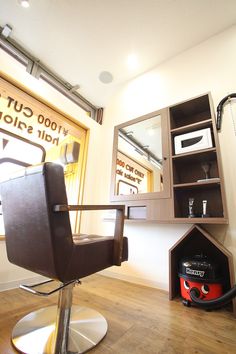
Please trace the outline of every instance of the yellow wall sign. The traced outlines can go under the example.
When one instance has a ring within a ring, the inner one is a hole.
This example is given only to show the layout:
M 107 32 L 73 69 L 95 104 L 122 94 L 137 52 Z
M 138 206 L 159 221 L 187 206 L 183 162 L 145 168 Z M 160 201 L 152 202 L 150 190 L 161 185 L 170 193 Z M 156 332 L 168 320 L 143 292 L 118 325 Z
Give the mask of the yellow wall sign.
M 76 204 L 81 201 L 82 191 L 82 182 L 84 178 L 85 162 L 86 155 L 85 151 L 87 131 L 83 128 L 76 124 L 65 116 L 14 85 L 0 76 L 0 180 L 4 179 L 21 168 L 47 161 L 51 161 L 63 164 L 69 204 Z M 76 232 L 76 213 L 70 218 L 73 218 L 72 226 L 73 232 Z M 3 233 L 3 223 L 0 214 L 0 234 Z
M 26 137 L 44 145 L 47 143 L 58 146 L 61 141 L 69 134 L 69 130 L 61 120 L 58 121 L 58 114 L 54 114 L 46 111 L 49 110 L 42 107 L 35 107 L 34 102 L 28 102 L 23 98 L 19 98 L 17 94 L 11 93 L 7 90 L 0 87 L 0 121 L 1 127 L 20 135 Z
M 118 151 L 117 156 L 117 162 L 116 160 L 117 165 L 116 170 L 116 193 L 119 195 L 134 194 L 141 193 L 145 193 L 149 191 L 150 177 L 151 172 L 146 168 L 126 155 Z

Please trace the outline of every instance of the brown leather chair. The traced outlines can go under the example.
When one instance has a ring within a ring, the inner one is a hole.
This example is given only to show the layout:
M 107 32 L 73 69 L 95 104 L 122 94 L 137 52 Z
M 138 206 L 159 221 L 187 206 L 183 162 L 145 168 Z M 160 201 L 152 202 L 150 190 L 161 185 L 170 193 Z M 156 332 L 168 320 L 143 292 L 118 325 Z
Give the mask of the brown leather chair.
M 16 176 L 6 181 L 1 184 L 1 194 L 6 237 L 7 252 L 9 261 L 19 266 L 57 281 L 62 282 L 58 288 L 47 293 L 37 290 L 40 284 L 20 287 L 37 295 L 49 295 L 59 289 L 59 297 L 58 306 L 50 306 L 28 314 L 15 325 L 12 335 L 12 342 L 16 349 L 23 353 L 34 354 L 46 353 L 61 354 L 83 353 L 98 344 L 107 333 L 107 323 L 104 317 L 96 311 L 84 307 L 72 306 L 72 291 L 74 284 L 82 278 L 114 265 L 121 265 L 121 262 L 128 259 L 128 245 L 127 238 L 123 237 L 124 207 L 115 205 L 95 206 L 68 206 L 62 166 L 52 163 L 45 163 L 41 165 L 28 167 Z M 69 217 L 69 211 L 78 210 L 96 210 L 98 209 L 116 209 L 116 219 L 114 237 L 108 237 L 93 235 L 72 235 Z

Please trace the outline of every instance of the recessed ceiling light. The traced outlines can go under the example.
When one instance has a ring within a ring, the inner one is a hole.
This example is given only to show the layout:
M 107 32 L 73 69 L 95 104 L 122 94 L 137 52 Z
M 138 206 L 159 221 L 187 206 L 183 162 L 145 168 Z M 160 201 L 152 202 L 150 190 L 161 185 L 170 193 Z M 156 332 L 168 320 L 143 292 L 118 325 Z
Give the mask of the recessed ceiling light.
M 127 132 L 126 133 L 127 136 L 132 136 L 133 135 L 133 131 L 129 131 Z
M 156 134 L 157 132 L 155 131 L 161 127 L 157 124 L 155 124 L 151 126 L 146 128 L 146 130 L 148 134 L 148 135 L 152 136 Z
M 134 54 L 130 54 L 127 59 L 127 64 L 130 70 L 131 68 L 132 70 L 137 68 L 138 66 L 138 60 L 136 55 Z
M 12 27 L 7 24 L 3 27 L 1 34 L 6 38 L 8 38 L 10 35 L 12 31 Z
M 113 77 L 111 73 L 107 71 L 102 71 L 99 75 L 99 79 L 102 83 L 107 84 L 112 82 L 113 81 Z
M 19 3 L 22 7 L 27 8 L 30 6 L 29 1 L 30 0 L 18 0 Z

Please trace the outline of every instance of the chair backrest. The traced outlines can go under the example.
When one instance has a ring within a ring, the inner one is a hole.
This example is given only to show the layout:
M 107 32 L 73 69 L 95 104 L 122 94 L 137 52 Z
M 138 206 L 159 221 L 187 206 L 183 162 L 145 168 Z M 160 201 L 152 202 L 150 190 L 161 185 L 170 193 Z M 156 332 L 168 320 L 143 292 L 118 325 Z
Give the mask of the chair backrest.
M 7 253 L 9 261 L 19 266 L 54 279 L 61 279 L 66 271 L 66 267 L 71 256 L 73 245 L 69 216 L 69 212 L 57 213 L 53 212 L 53 206 L 56 204 L 67 204 L 67 199 L 64 179 L 64 175 L 62 166 L 49 162 L 40 165 L 28 167 L 15 177 L 1 183 L 1 187 L 0 192 L 2 200 L 3 215 L 6 238 Z

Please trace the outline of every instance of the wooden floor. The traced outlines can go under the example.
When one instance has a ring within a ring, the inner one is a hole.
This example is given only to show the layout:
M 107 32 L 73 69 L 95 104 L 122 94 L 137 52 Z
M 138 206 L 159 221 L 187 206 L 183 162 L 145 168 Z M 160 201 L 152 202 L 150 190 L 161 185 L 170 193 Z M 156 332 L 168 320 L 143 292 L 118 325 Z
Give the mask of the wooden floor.
M 209 312 L 200 309 L 184 307 L 179 299 L 168 301 L 168 294 L 162 291 L 125 282 L 97 275 L 93 275 L 83 280 L 82 284 L 74 289 L 74 303 L 87 306 L 96 309 L 106 317 L 109 327 L 107 335 L 97 347 L 90 351 L 91 354 L 145 354 L 170 353 L 189 354 L 193 353 L 220 354 L 236 354 L 236 320 L 230 312 L 224 310 Z M 53 295 L 48 298 L 42 298 L 27 293 L 18 289 L 0 293 L 0 354 L 11 354 L 16 353 L 10 343 L 11 329 L 18 320 L 30 311 L 56 303 L 58 295 Z

